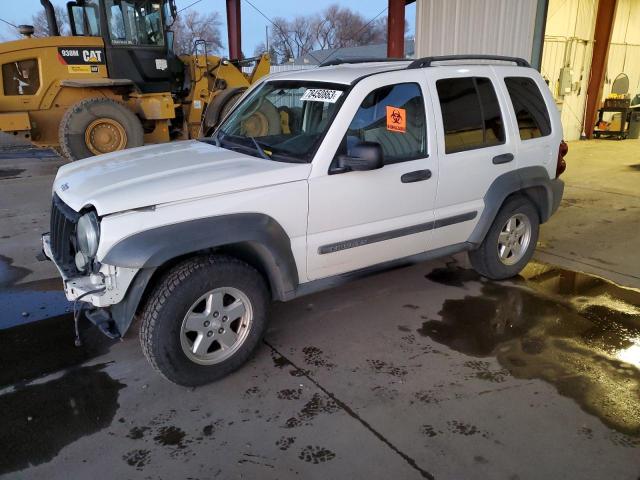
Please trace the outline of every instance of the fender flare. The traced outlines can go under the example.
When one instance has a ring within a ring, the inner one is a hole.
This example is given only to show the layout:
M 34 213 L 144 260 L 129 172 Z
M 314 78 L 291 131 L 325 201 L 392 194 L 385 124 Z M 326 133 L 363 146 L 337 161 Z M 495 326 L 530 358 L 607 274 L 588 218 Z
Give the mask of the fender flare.
M 545 223 L 557 209 L 563 194 L 564 184 L 561 180 L 550 178 L 546 169 L 541 166 L 532 166 L 515 170 L 502 174 L 493 181 L 484 197 L 484 209 L 476 226 L 467 241 L 477 246 L 482 243 L 496 216 L 507 197 L 516 193 L 521 193 L 530 199 L 538 211 L 540 218 L 540 223 Z
M 258 213 L 242 213 L 201 218 L 154 228 L 134 234 L 119 241 L 109 250 L 101 262 L 106 264 L 130 268 L 144 269 L 161 267 L 168 261 L 181 256 L 218 247 L 231 247 L 244 244 L 262 261 L 270 282 L 275 287 L 274 296 L 278 298 L 288 292 L 295 290 L 298 284 L 297 268 L 291 248 L 290 238 L 280 224 L 270 216 Z
M 273 298 L 279 300 L 289 299 L 299 284 L 296 264 L 292 252 L 290 238 L 278 222 L 265 214 L 255 213 L 243 213 L 202 218 L 158 227 L 134 234 L 119 241 L 106 253 L 101 262 L 109 265 L 140 269 L 122 302 L 111 307 L 113 318 L 117 325 L 121 335 L 126 331 L 137 308 L 143 292 L 155 271 L 169 261 L 178 257 L 217 248 L 236 255 L 250 263 L 265 275 L 270 286 Z

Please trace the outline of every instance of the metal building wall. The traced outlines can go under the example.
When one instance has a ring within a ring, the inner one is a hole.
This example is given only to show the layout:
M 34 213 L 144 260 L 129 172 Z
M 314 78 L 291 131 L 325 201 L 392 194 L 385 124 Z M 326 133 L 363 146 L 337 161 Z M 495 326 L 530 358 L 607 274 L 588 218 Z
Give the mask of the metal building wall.
M 473 53 L 478 54 L 497 54 L 515 56 L 531 59 L 534 26 L 537 6 L 537 0 L 417 0 L 416 13 L 416 57 L 433 55 Z
M 618 0 L 611 41 L 609 49 L 608 61 L 603 94 L 605 96 L 610 93 L 612 84 L 618 74 L 626 73 L 629 79 L 631 97 L 640 93 L 640 0 Z
M 597 0 L 549 0 L 541 69 L 541 73 L 547 81 L 560 109 L 565 139 L 570 140 L 578 140 L 581 134 L 592 53 L 595 18 L 598 4 Z M 570 77 L 570 91 L 561 91 L 559 80 L 563 66 L 567 68 L 567 73 Z

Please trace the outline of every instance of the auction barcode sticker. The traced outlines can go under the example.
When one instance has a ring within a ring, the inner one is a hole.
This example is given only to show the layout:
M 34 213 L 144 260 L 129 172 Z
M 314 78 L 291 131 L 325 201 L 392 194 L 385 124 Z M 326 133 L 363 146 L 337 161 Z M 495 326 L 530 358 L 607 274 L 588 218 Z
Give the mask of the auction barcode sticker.
M 338 90 L 324 89 L 307 89 L 301 97 L 301 101 L 315 101 L 331 103 L 335 103 L 342 93 L 343 92 Z

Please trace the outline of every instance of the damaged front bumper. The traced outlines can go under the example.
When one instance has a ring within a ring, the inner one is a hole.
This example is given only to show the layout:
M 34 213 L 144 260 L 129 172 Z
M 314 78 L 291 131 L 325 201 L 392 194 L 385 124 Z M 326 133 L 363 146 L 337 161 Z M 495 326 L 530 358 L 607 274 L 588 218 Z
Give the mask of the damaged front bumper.
M 144 277 L 144 288 L 150 276 L 149 271 L 142 275 L 136 275 L 141 270 L 102 264 L 97 272 L 86 275 L 70 277 L 56 261 L 51 249 L 50 234 L 42 234 L 42 251 L 45 257 L 53 262 L 63 281 L 63 286 L 66 298 L 73 303 L 81 302 L 80 309 L 90 321 L 100 328 L 105 334 L 112 338 L 122 336 L 129 326 L 142 293 L 139 286 L 134 289 L 130 288 L 134 283 L 139 285 L 140 281 L 134 282 L 135 277 Z M 133 300 L 128 290 L 134 290 L 135 304 L 131 312 Z

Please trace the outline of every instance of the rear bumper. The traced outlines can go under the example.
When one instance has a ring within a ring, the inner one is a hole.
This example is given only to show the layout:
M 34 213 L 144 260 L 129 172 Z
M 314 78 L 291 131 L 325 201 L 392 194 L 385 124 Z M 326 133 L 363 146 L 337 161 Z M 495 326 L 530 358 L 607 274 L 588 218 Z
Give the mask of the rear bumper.
M 550 206 L 549 217 L 555 213 L 559 207 L 563 196 L 564 188 L 564 182 L 557 178 L 549 182 L 551 194 L 551 199 Z

